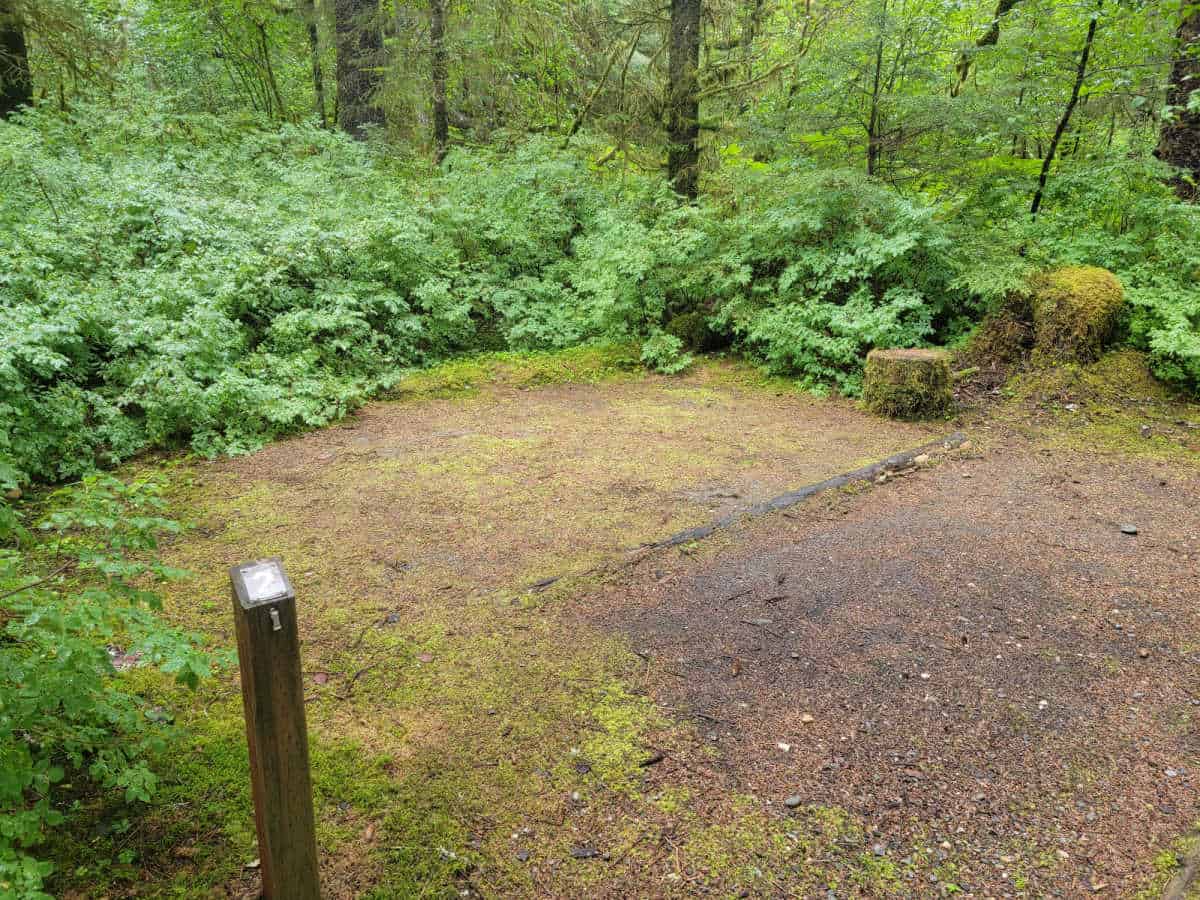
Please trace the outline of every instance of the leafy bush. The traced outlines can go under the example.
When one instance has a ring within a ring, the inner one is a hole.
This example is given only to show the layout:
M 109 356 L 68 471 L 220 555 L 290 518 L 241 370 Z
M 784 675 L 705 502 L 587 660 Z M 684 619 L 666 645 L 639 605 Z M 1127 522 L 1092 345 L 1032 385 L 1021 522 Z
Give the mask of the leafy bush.
M 774 370 L 856 391 L 863 353 L 876 344 L 914 344 L 944 335 L 963 295 L 948 288 L 953 269 L 945 239 L 927 211 L 853 175 L 747 171 L 741 206 L 680 207 L 660 177 L 604 178 L 542 139 L 508 151 L 457 152 L 443 174 L 418 180 L 398 163 L 317 127 L 287 126 L 268 132 L 239 122 L 145 110 L 121 118 L 81 103 L 69 120 L 44 111 L 0 128 L 0 330 L 0 458 L 18 481 L 65 479 L 117 462 L 150 447 L 184 445 L 206 455 L 253 450 L 276 434 L 323 424 L 355 407 L 408 369 L 476 349 L 552 349 L 594 341 L 653 339 L 650 365 L 675 367 L 660 331 L 681 313 L 700 313 L 719 341 L 734 338 Z
M 1100 265 L 1117 273 L 1127 287 L 1131 310 L 1122 332 L 1152 354 L 1157 373 L 1177 381 L 1200 383 L 1198 210 L 1175 201 L 1144 163 L 1115 162 L 1106 173 L 1064 170 L 1052 180 L 1044 213 L 1031 223 L 1020 194 L 998 177 L 958 210 L 937 210 L 854 173 L 780 165 L 731 168 L 726 193 L 697 205 L 680 205 L 658 176 L 608 177 L 541 138 L 507 150 L 457 151 L 441 173 L 416 176 L 400 162 L 312 126 L 283 126 L 271 132 L 234 120 L 169 114 L 138 106 L 123 118 L 81 103 L 69 120 L 43 111 L 0 129 L 0 328 L 0 459 L 11 482 L 70 478 L 157 446 L 187 445 L 204 454 L 250 451 L 278 433 L 320 425 L 344 414 L 411 368 L 476 350 L 528 350 L 650 338 L 649 365 L 672 368 L 678 360 L 660 335 L 684 321 L 711 346 L 734 345 L 775 372 L 856 395 L 868 349 L 952 342 L 1034 269 L 1065 264 Z
M 0 682 L 6 687 L 0 703 L 0 890 L 6 896 L 40 897 L 42 883 L 53 867 L 33 855 L 50 828 L 62 823 L 66 782 L 81 778 L 105 789 L 120 789 L 128 802 L 148 802 L 158 782 L 146 759 L 163 745 L 167 730 L 162 719 L 122 679 L 113 662 L 153 666 L 192 686 L 211 671 L 214 659 L 200 649 L 200 638 L 171 631 L 154 615 L 160 599 L 146 584 L 179 575 L 152 558 L 158 534 L 178 530 L 175 524 L 157 515 L 162 504 L 154 483 L 125 484 L 109 476 L 91 476 L 81 484 L 50 497 L 51 511 L 39 527 L 47 536 L 31 552 L 0 550 Z
M 1029 219 L 1022 195 L 1000 180 L 983 185 L 959 215 L 956 230 L 970 263 L 960 279 L 981 295 L 997 300 L 1021 284 L 1031 271 L 1065 265 L 1097 265 L 1116 273 L 1125 287 L 1127 301 L 1121 336 L 1139 349 L 1147 350 L 1156 376 L 1194 390 L 1200 389 L 1200 206 L 1180 202 L 1165 184 L 1165 169 L 1153 162 L 1130 159 L 1066 167 L 1051 180 L 1045 207 L 1035 222 Z

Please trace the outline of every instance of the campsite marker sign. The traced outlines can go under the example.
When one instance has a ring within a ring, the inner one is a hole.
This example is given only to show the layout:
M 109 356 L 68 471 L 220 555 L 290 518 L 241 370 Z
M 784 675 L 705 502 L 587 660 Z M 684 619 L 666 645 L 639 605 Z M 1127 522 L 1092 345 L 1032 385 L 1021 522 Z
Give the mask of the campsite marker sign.
M 307 736 L 296 614 L 296 596 L 278 557 L 234 566 L 230 572 L 253 793 L 263 894 L 267 900 L 319 900 L 320 895 Z

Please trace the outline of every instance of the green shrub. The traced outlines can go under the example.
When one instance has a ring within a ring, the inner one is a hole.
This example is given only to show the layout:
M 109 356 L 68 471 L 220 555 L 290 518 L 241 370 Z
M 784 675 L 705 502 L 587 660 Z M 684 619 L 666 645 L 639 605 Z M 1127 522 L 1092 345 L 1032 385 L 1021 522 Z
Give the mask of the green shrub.
M 156 616 L 160 598 L 143 585 L 179 575 L 153 558 L 158 534 L 177 530 L 175 524 L 157 515 L 162 504 L 154 483 L 125 484 L 109 476 L 91 476 L 80 485 L 59 492 L 48 500 L 51 510 L 39 527 L 45 539 L 32 544 L 27 536 L 19 549 L 0 550 L 0 720 L 0 892 L 7 896 L 40 897 L 43 880 L 53 868 L 35 855 L 51 829 L 63 823 L 67 807 L 59 794 L 80 793 L 85 784 L 122 791 L 127 802 L 148 802 L 158 781 L 146 758 L 165 744 L 167 715 L 150 710 L 114 666 L 114 660 L 155 667 L 191 685 L 210 673 L 215 660 L 201 650 L 199 638 L 167 629 Z
M 1099 266 L 1113 272 L 1124 286 L 1126 303 L 1113 336 L 1149 352 L 1153 370 L 1159 378 L 1200 391 L 1200 205 L 1180 202 L 1166 183 L 1166 170 L 1159 164 L 1132 158 L 1065 166 L 1050 181 L 1045 205 L 1035 222 L 1028 217 L 1024 194 L 1001 180 L 987 180 L 956 216 L 954 230 L 966 263 L 959 282 L 994 305 L 1020 287 L 1031 272 L 1063 266 Z

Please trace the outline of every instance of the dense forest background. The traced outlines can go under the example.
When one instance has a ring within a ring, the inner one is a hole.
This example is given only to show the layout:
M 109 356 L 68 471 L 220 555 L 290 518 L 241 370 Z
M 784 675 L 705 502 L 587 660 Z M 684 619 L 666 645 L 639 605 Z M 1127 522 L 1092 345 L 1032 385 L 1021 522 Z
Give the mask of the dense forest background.
M 0 887 L 36 897 L 52 867 L 40 850 L 84 783 L 148 800 L 163 739 L 137 691 L 117 684 L 107 646 L 117 642 L 191 685 L 214 669 L 205 638 L 168 631 L 153 615 L 152 583 L 175 574 L 153 560 L 156 535 L 170 528 L 154 485 L 92 474 L 148 449 L 186 447 L 207 455 L 252 450 L 276 435 L 331 421 L 416 368 L 466 352 L 548 350 L 593 342 L 629 346 L 631 363 L 676 373 L 698 352 L 734 351 L 813 390 L 859 394 L 865 353 L 877 346 L 967 345 L 982 322 L 995 321 L 1036 272 L 1064 263 L 1103 266 L 1120 276 L 1127 298 L 1116 339 L 1146 353 L 1156 376 L 1189 393 L 1200 386 L 1200 82 L 1200 6 L 1168 0 L 527 0 L 0 0 L 0 589 Z M 46 541 L 31 541 L 25 491 L 85 477 L 36 509 Z
M 1149 351 L 1160 377 L 1194 387 L 1200 379 L 1197 211 L 1196 7 L 1178 2 L 877 0 L 712 2 L 448 2 L 160 0 L 139 3 L 6 0 L 2 41 L 6 122 L 0 131 L 0 314 L 6 341 L 0 361 L 0 477 L 10 490 L 26 480 L 66 478 L 149 447 L 188 442 L 203 453 L 251 448 L 274 433 L 328 421 L 384 385 L 400 369 L 472 350 L 554 348 L 595 340 L 642 340 L 644 361 L 666 372 L 687 365 L 687 351 L 731 347 L 814 387 L 857 393 L 864 353 L 873 346 L 956 342 L 1033 271 L 1053 263 L 1090 263 L 1117 271 L 1129 292 L 1126 339 Z

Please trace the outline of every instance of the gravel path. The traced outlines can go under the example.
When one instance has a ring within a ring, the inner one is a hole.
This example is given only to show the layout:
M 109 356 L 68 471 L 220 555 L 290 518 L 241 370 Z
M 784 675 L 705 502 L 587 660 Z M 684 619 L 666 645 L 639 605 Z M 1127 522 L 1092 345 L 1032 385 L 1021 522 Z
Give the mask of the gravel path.
M 651 690 L 662 704 L 696 714 L 736 788 L 764 799 L 782 816 L 792 815 L 785 803 L 838 806 L 874 823 L 870 852 L 898 863 L 915 895 L 942 896 L 949 882 L 973 896 L 1125 896 L 1151 879 L 1154 857 L 1200 818 L 1200 501 L 1200 476 L 1195 469 L 1041 450 L 1012 441 L 983 455 L 967 452 L 858 496 L 843 495 L 740 526 L 711 551 L 660 551 L 588 602 L 586 621 L 623 632 L 648 659 Z

